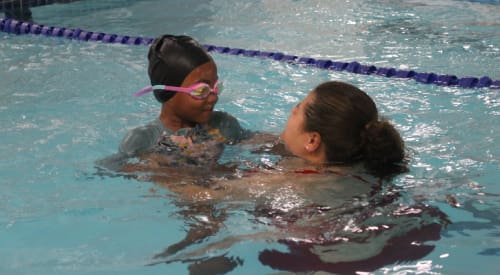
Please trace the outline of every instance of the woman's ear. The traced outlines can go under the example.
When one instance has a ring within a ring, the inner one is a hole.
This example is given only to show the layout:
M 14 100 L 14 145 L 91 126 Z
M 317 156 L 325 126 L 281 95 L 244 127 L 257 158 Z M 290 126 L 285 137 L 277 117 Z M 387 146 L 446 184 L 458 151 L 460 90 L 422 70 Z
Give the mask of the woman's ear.
M 321 143 L 321 135 L 317 132 L 309 132 L 311 133 L 307 133 L 308 137 L 305 146 L 306 151 L 310 153 L 314 152 L 320 147 Z

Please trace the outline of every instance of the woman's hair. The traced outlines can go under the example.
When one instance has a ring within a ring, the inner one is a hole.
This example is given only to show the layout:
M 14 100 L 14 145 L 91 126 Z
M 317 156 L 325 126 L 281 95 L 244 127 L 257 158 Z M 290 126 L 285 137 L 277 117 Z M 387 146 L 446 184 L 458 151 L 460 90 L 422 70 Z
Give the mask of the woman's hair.
M 379 119 L 377 108 L 373 100 L 364 92 L 355 86 L 343 82 L 331 81 L 318 85 L 314 91 L 314 100 L 305 107 L 305 130 L 318 132 L 325 147 L 326 159 L 331 163 L 340 163 L 351 164 L 357 162 L 363 162 L 366 169 L 373 174 L 380 177 L 385 177 L 406 171 L 404 143 L 399 133 L 390 122 L 384 119 Z
M 180 86 L 188 74 L 197 67 L 208 62 L 213 60 L 210 55 L 206 52 L 198 42 L 189 36 L 162 35 L 154 40 L 149 50 L 148 56 L 149 64 L 148 69 L 151 85 L 161 85 Z M 173 91 L 155 90 L 154 94 L 157 100 L 162 103 L 168 100 L 176 94 Z

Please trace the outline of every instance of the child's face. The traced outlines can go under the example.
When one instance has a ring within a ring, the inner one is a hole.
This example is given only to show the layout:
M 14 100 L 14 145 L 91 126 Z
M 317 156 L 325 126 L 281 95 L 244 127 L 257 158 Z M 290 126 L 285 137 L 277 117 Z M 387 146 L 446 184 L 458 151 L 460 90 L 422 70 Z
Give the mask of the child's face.
M 204 123 L 208 122 L 213 111 L 214 107 L 218 100 L 218 96 L 216 94 L 212 93 L 207 97 L 203 99 L 197 99 L 187 94 L 181 93 L 176 93 L 167 103 L 172 112 L 171 113 L 178 119 L 188 124 Z M 211 61 L 197 67 L 187 75 L 181 85 L 183 87 L 188 87 L 198 83 L 206 83 L 213 87 L 218 80 L 217 69 L 215 62 Z

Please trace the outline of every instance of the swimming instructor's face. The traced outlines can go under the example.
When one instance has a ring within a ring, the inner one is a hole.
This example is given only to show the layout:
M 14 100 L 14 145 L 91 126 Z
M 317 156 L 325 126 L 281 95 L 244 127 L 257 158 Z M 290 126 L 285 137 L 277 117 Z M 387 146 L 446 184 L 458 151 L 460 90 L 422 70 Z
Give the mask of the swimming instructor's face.
M 307 159 L 309 154 L 310 154 L 306 148 L 308 143 L 308 132 L 304 131 L 305 123 L 305 110 L 307 106 L 313 102 L 315 93 L 311 92 L 291 110 L 288 120 L 284 129 L 280 136 L 286 147 L 290 152 L 296 156 Z
M 207 97 L 203 99 L 196 99 L 187 94 L 181 93 L 177 93 L 166 103 L 171 112 L 170 115 L 179 122 L 187 127 L 191 127 L 197 124 L 208 122 L 218 100 L 218 96 L 216 94 L 212 93 Z M 181 85 L 183 87 L 188 87 L 198 83 L 206 83 L 212 87 L 214 86 L 218 79 L 216 64 L 212 60 L 197 67 L 187 75 Z

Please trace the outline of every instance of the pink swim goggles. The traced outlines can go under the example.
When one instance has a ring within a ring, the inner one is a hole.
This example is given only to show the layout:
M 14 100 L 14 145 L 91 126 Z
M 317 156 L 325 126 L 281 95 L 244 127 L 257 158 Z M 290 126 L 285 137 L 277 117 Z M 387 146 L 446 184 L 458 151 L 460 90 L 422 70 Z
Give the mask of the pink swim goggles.
M 206 83 L 197 83 L 188 87 L 183 87 L 160 85 L 149 86 L 133 94 L 136 96 L 140 96 L 146 93 L 151 92 L 155 90 L 161 90 L 177 92 L 189 94 L 192 97 L 196 99 L 204 99 L 208 97 L 212 93 L 218 95 L 222 92 L 223 88 L 222 82 L 218 80 L 212 88 Z

